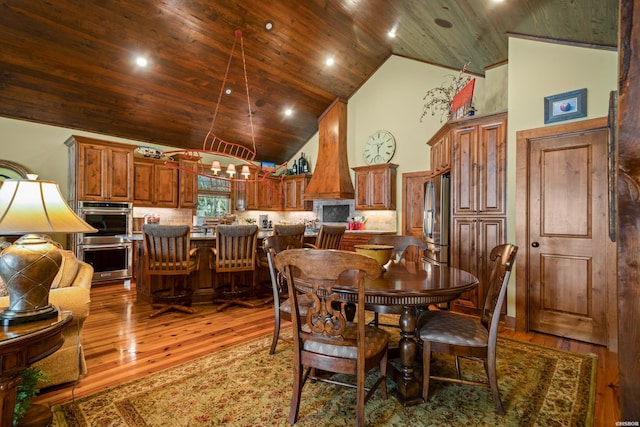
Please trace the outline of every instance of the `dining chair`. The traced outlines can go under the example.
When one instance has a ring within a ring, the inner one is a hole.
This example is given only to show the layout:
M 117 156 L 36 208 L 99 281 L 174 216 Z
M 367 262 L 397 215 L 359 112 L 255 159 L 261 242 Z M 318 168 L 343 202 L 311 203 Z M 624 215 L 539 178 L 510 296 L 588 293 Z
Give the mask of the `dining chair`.
M 298 237 L 293 235 L 276 235 L 267 237 L 263 241 L 263 248 L 267 258 L 272 288 L 274 307 L 274 329 L 272 343 L 270 349 L 269 354 L 274 354 L 279 338 L 281 320 L 291 321 L 291 302 L 289 298 L 286 279 L 282 272 L 275 268 L 274 259 L 276 255 L 284 250 L 291 249 L 298 249 L 302 247 L 302 243 Z M 307 310 L 312 304 L 312 300 L 307 296 L 302 295 L 299 301 L 299 311 L 302 318 L 306 317 Z
M 306 228 L 305 224 L 274 224 L 273 230 L 275 235 L 289 236 L 293 236 L 299 239 L 302 245 L 304 241 L 304 236 Z M 264 277 L 260 273 L 265 270 L 269 271 L 269 267 L 265 250 L 263 246 L 259 245 L 257 254 L 258 266 L 261 270 L 259 273 L 259 277 Z M 273 301 L 272 297 L 270 297 L 264 302 L 267 303 Z
M 339 249 L 343 237 L 347 227 L 343 225 L 331 225 L 323 224 L 318 233 L 315 244 L 306 243 L 305 246 L 316 249 Z
M 293 390 L 289 418 L 289 424 L 295 424 L 298 417 L 302 389 L 307 379 L 356 388 L 356 424 L 364 427 L 364 406 L 378 387 L 384 400 L 387 398 L 386 374 L 389 334 L 382 329 L 366 325 L 364 304 L 357 303 L 356 324 L 347 321 L 343 303 L 337 311 L 333 302 L 339 301 L 338 295 L 333 292 L 333 286 L 343 273 L 352 275 L 354 291 L 357 290 L 357 302 L 365 300 L 365 276 L 375 279 L 381 275 L 382 267 L 373 258 L 349 251 L 310 249 L 291 249 L 280 252 L 275 258 L 276 269 L 283 271 L 286 277 L 291 301 L 294 338 L 293 359 L 294 369 Z M 323 375 L 315 375 L 316 369 L 326 372 L 348 374 L 356 376 L 355 384 L 342 381 L 334 377 L 327 378 Z M 307 295 L 314 301 L 304 320 L 300 319 L 300 295 Z M 379 374 L 370 388 L 365 385 L 365 373 L 378 366 Z
M 427 248 L 426 242 L 418 237 L 407 235 L 377 235 L 368 240 L 367 244 L 380 244 L 393 246 L 391 259 L 397 262 L 404 258 L 410 261 L 417 262 L 420 258 L 421 252 Z M 374 311 L 374 317 L 371 323 L 376 326 L 398 327 L 398 323 L 392 324 L 379 324 L 379 313 L 394 314 L 398 314 L 402 313 L 402 307 L 396 307 L 372 305 L 366 305 L 366 310 Z
M 473 385 L 489 386 L 492 392 L 496 413 L 505 414 L 497 384 L 496 363 L 496 347 L 501 308 L 505 300 L 508 282 L 517 254 L 517 246 L 509 244 L 495 246 L 490 254 L 490 259 L 494 262 L 488 284 L 486 296 L 480 320 L 447 311 L 424 311 L 418 319 L 419 338 L 422 342 L 423 350 L 423 380 L 422 397 L 427 402 L 430 379 Z M 430 375 L 431 355 L 432 351 L 455 355 L 456 378 Z M 482 361 L 488 378 L 488 382 L 473 381 L 462 378 L 460 368 L 460 357 Z
M 145 274 L 150 279 L 155 276 L 160 276 L 161 288 L 151 291 L 152 307 L 158 309 L 150 314 L 152 318 L 170 310 L 176 310 L 188 313 L 195 313 L 194 309 L 190 307 L 193 290 L 189 283 L 192 273 L 197 272 L 194 276 L 198 280 L 199 260 L 199 248 L 191 248 L 190 237 L 190 226 L 155 225 L 147 224 L 142 226 L 143 236 L 143 259 Z M 168 287 L 164 287 L 167 278 L 171 278 Z M 177 280 L 181 280 L 182 284 L 176 284 Z
M 257 305 L 238 297 L 252 289 L 255 283 L 257 234 L 258 225 L 218 225 L 216 233 L 216 246 L 210 250 L 209 264 L 214 276 L 214 289 L 220 289 L 217 285 L 218 279 L 225 273 L 230 282 L 228 291 L 222 291 L 223 295 L 228 295 L 229 299 L 218 299 L 213 301 L 223 303 L 215 309 L 220 312 L 233 304 L 253 308 Z M 236 286 L 237 274 L 245 273 L 251 272 L 251 282 L 249 286 Z

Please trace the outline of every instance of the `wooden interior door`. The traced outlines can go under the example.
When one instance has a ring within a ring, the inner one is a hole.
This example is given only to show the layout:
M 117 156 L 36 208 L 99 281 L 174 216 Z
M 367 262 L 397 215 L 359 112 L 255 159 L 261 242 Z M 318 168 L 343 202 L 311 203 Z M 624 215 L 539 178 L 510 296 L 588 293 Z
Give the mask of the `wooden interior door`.
M 414 236 L 423 239 L 423 234 L 424 195 L 424 188 L 427 181 L 431 175 L 429 171 L 419 171 L 421 172 L 402 173 L 402 223 L 401 234 Z M 409 259 L 417 256 L 414 248 L 408 248 L 405 256 Z
M 414 236 L 419 238 L 423 238 L 424 189 L 426 183 L 430 176 L 430 171 L 419 171 L 421 172 L 402 173 L 402 230 L 401 234 Z
M 607 284 L 606 245 L 608 237 L 607 206 L 607 146 L 608 132 L 606 128 L 568 134 L 548 135 L 529 139 L 529 187 L 528 280 L 529 329 L 599 344 L 607 344 L 606 316 Z

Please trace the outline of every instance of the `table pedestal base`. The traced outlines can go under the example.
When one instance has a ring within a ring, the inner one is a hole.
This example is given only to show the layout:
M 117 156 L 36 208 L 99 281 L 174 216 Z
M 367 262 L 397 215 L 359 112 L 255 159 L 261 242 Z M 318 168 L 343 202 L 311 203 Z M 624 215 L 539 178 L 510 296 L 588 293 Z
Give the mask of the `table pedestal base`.
M 421 383 L 415 375 L 414 366 L 418 348 L 416 333 L 417 320 L 415 307 L 409 306 L 405 306 L 399 320 L 399 325 L 401 333 L 397 355 L 400 361 L 400 368 L 398 369 L 389 362 L 388 369 L 388 375 L 396 384 L 396 388 L 391 392 L 403 406 L 409 406 L 424 403 L 421 394 Z

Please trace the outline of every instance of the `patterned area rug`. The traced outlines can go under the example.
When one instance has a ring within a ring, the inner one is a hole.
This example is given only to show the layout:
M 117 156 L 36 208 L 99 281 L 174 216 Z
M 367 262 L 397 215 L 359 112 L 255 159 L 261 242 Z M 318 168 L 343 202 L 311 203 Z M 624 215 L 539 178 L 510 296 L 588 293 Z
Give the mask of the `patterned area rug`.
M 286 426 L 290 403 L 292 382 L 292 344 L 280 342 L 275 355 L 268 355 L 270 335 L 193 361 L 53 408 L 55 426 L 137 426 Z M 499 337 L 497 370 L 502 399 L 507 414 L 503 416 L 495 414 L 489 389 L 432 381 L 429 402 L 420 405 L 404 408 L 392 397 L 383 401 L 378 391 L 366 405 L 366 423 L 372 426 L 588 426 L 593 424 L 596 360 L 595 356 L 578 355 Z M 355 391 L 324 383 L 306 383 L 303 391 L 298 426 L 341 426 L 354 424 Z M 484 377 L 482 364 L 471 361 L 462 361 L 463 376 L 478 378 Z M 452 374 L 454 360 L 438 354 L 431 371 Z M 395 385 L 389 379 L 389 390 Z M 290 328 L 282 332 L 290 336 Z

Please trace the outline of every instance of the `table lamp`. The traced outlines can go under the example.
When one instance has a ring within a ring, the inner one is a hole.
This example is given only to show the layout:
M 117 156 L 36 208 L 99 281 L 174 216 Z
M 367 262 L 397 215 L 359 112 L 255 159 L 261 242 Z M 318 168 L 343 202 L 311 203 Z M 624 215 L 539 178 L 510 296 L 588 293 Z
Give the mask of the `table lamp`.
M 61 246 L 50 238 L 47 234 L 52 233 L 96 232 L 96 230 L 75 214 L 62 197 L 57 183 L 49 181 L 34 180 L 5 180 L 0 187 L 0 235 L 24 235 L 0 253 L 0 275 L 6 284 L 9 294 L 9 306 L 2 314 L 0 318 L 4 325 L 28 322 L 57 316 L 57 311 L 49 302 L 49 290 L 62 262 Z

